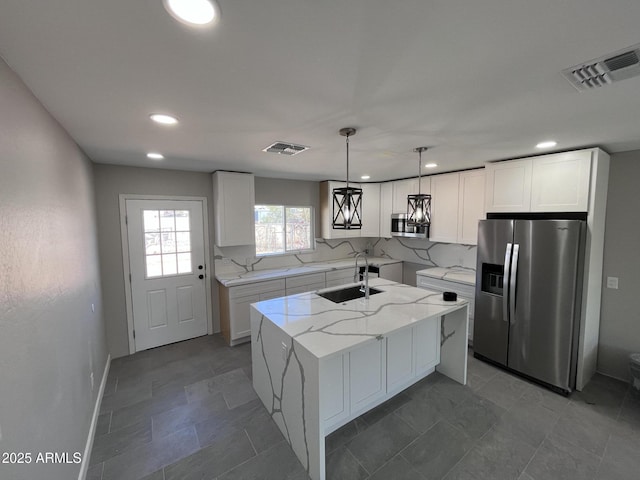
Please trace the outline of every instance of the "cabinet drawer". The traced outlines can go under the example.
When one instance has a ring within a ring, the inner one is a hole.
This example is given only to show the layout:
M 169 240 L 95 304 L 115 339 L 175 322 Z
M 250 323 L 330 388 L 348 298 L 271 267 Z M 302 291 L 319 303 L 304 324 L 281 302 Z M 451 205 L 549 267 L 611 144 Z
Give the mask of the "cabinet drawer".
M 302 286 L 322 283 L 324 286 L 325 280 L 325 272 L 303 275 L 292 277 L 286 278 L 286 289 L 289 290 L 289 289 Z
M 278 279 L 269 281 L 257 282 L 244 285 L 229 287 L 229 298 L 235 298 L 271 292 L 285 289 L 285 279 Z
M 418 275 L 417 278 L 417 287 L 437 291 L 452 291 L 466 297 L 475 298 L 475 286 L 462 284 L 461 283 L 444 280 Z
M 306 285 L 302 285 L 294 287 L 287 287 L 286 292 L 287 296 L 302 293 L 319 290 L 325 288 L 325 284 L 324 282 L 318 283 Z

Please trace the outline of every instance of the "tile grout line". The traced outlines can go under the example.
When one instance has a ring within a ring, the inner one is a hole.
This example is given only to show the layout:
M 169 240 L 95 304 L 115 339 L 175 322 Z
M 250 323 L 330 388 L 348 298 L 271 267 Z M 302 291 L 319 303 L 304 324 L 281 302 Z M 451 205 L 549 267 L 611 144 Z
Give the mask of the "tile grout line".
M 246 429 L 247 428 L 243 429 L 243 430 L 249 442 L 253 449 L 256 456 L 258 455 L 257 449 L 255 448 L 254 444 L 251 439 Z
M 360 461 L 350 450 L 347 445 L 344 445 L 344 446 L 346 450 L 349 454 L 356 462 L 367 474 L 367 478 L 372 476 L 375 472 L 375 471 L 370 473 L 364 466 Z M 325 471 L 326 469 L 326 455 L 325 457 Z M 385 462 L 386 463 L 382 465 L 384 466 L 389 462 Z M 338 450 L 337 448 L 334 452 Z M 399 453 L 395 454 L 398 455 Z

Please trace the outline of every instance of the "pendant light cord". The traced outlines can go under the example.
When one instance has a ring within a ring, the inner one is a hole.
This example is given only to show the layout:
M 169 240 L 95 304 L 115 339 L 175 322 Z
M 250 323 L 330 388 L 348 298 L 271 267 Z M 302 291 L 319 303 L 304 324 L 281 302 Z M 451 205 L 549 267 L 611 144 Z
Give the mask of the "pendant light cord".
M 346 175 L 346 187 L 349 188 L 349 136 L 347 133 L 346 138 L 346 164 L 347 168 Z
M 420 196 L 421 192 L 421 158 L 422 150 L 419 150 L 419 159 L 418 163 L 419 177 L 419 188 L 418 193 Z

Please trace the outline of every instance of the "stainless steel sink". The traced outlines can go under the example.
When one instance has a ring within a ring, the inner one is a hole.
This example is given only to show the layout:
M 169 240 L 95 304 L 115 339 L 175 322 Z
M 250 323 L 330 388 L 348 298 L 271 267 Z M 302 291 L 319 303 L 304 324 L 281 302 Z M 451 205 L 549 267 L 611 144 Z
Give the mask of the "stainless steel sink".
M 361 290 L 361 286 L 357 285 L 358 286 L 354 286 L 342 289 L 323 292 L 319 292 L 318 295 L 331 301 L 335 303 L 340 303 L 359 298 L 363 298 L 365 296 L 365 292 Z M 374 288 L 369 288 L 369 294 L 372 295 L 383 292 L 382 291 Z

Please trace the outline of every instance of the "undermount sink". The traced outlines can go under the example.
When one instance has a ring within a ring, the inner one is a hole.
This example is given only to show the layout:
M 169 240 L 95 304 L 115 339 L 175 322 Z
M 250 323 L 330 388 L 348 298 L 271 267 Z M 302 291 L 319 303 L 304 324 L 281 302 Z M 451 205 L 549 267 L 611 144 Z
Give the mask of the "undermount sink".
M 340 303 L 351 300 L 359 298 L 363 298 L 365 296 L 365 292 L 361 290 L 361 286 L 358 285 L 338 290 L 334 290 L 325 292 L 319 292 L 318 295 L 331 301 L 335 303 Z M 372 295 L 383 292 L 382 291 L 374 288 L 369 288 L 369 294 Z

